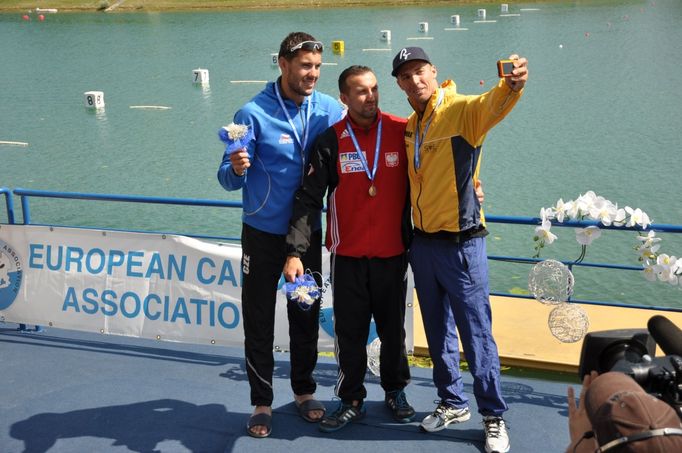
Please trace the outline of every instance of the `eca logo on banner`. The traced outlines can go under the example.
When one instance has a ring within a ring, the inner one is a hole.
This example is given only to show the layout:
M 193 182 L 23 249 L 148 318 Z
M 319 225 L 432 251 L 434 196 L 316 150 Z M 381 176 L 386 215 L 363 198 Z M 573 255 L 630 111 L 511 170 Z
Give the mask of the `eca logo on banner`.
M 0 239 L 0 310 L 6 309 L 11 306 L 19 292 L 21 286 L 23 271 L 21 258 L 13 248 Z

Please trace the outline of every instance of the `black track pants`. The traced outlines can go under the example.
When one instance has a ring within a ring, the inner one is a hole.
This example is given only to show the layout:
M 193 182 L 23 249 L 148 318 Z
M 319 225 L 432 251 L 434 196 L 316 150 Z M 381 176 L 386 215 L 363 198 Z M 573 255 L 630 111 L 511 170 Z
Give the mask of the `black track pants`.
M 245 352 L 247 373 L 251 389 L 251 405 L 271 406 L 273 399 L 272 379 L 274 368 L 273 346 L 274 338 L 275 308 L 278 285 L 286 258 L 286 237 L 282 235 L 269 234 L 243 223 L 241 242 L 243 254 L 242 259 L 243 284 L 242 293 L 242 307 L 245 342 Z M 287 306 L 290 342 L 289 346 L 291 366 L 290 376 L 292 389 L 296 395 L 313 394 L 317 388 L 312 375 L 317 359 L 317 350 L 320 304 L 318 300 L 310 310 L 304 311 L 290 302 Z M 318 285 L 321 268 L 321 231 L 317 231 L 312 234 L 310 250 L 302 259 L 305 268 L 317 273 Z
M 332 255 L 332 281 L 334 304 L 334 321 L 336 357 L 339 367 L 339 374 L 335 391 L 337 396 L 343 401 L 363 400 L 366 396 L 366 390 L 363 384 L 367 366 L 366 346 L 368 338 L 371 318 L 374 317 L 381 344 L 380 362 L 381 384 L 386 392 L 403 389 L 409 382 L 410 374 L 405 345 L 405 332 L 404 328 L 405 308 L 407 259 L 405 255 L 388 258 L 356 258 Z

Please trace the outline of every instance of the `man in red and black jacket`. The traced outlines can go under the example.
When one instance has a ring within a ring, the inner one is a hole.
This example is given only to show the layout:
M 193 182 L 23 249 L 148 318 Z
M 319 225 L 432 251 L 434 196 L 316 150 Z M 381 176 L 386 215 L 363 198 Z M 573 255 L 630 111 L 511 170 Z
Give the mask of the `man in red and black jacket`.
M 335 431 L 364 416 L 363 401 L 367 394 L 363 383 L 367 365 L 366 345 L 373 316 L 381 343 L 380 364 L 381 384 L 386 393 L 385 402 L 397 421 L 408 423 L 414 416 L 414 410 L 408 403 L 403 390 L 411 378 L 406 354 L 404 329 L 407 261 L 406 252 L 411 232 L 410 226 L 406 152 L 404 142 L 405 120 L 380 111 L 378 107 L 379 94 L 376 78 L 371 69 L 365 66 L 351 66 L 342 72 L 339 78 L 340 99 L 348 106 L 348 116 L 321 133 L 311 152 L 310 164 L 302 186 L 296 194 L 292 219 L 287 240 L 289 256 L 284 271 L 285 277 L 290 281 L 304 272 L 300 257 L 309 249 L 314 216 L 322 210 L 325 193 L 328 207 L 327 218 L 326 246 L 331 253 L 331 275 L 334 304 L 335 349 L 339 370 L 335 392 L 341 400 L 339 408 L 320 422 L 320 430 L 327 432 Z

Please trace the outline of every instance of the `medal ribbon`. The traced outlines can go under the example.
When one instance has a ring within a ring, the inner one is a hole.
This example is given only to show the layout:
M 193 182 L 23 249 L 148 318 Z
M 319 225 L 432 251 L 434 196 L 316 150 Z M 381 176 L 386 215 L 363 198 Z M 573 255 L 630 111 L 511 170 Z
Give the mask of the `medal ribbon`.
M 434 114 L 443 101 L 444 97 L 444 90 L 438 88 L 438 94 L 437 103 L 428 118 L 423 132 L 420 137 L 420 125 L 421 121 L 417 120 L 417 128 L 415 136 L 415 145 L 414 164 L 415 170 L 419 170 L 420 166 L 420 148 L 427 133 L 431 123 Z
M 362 151 L 359 146 L 358 142 L 352 128 L 350 121 L 347 121 L 347 129 L 357 152 L 366 174 L 372 184 L 372 186 L 377 171 L 381 144 L 382 121 L 380 116 L 377 130 L 376 141 L 374 159 L 372 171 L 370 172 L 368 163 Z
M 306 97 L 307 105 L 306 121 L 303 125 L 303 142 L 301 140 L 296 127 L 285 105 L 279 90 L 279 81 L 275 81 L 274 84 L 275 91 L 279 104 L 283 111 L 293 131 L 294 136 L 301 149 L 302 169 L 302 178 L 304 173 L 305 159 L 305 150 L 309 135 L 309 127 L 311 113 L 310 96 Z

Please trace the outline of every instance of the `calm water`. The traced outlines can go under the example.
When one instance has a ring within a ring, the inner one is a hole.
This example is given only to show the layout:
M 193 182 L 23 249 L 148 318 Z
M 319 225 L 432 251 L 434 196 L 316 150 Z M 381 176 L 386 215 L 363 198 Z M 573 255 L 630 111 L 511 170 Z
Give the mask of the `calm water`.
M 496 82 L 495 61 L 516 51 L 530 59 L 531 80 L 517 109 L 487 137 L 482 174 L 488 214 L 533 216 L 559 198 L 572 199 L 590 189 L 621 205 L 643 208 L 656 222 L 682 224 L 680 193 L 680 107 L 682 100 L 679 44 L 682 40 L 682 3 L 677 0 L 580 2 L 511 5 L 510 13 L 520 13 L 520 17 L 500 17 L 498 4 L 437 8 L 346 9 L 298 11 L 107 14 L 49 14 L 45 22 L 23 22 L 19 14 L 0 15 L 0 139 L 30 142 L 27 148 L 0 146 L 0 185 L 35 189 L 239 200 L 239 193 L 227 193 L 216 183 L 215 172 L 223 151 L 216 132 L 263 84 L 233 84 L 233 80 L 271 80 L 279 74 L 269 58 L 287 32 L 304 29 L 326 43 L 344 39 L 346 52 L 342 57 L 326 51 L 320 90 L 336 95 L 336 76 L 349 64 L 367 64 L 377 71 L 384 110 L 406 116 L 410 110 L 390 74 L 392 56 L 404 45 L 423 45 L 439 69 L 439 79 L 453 78 L 463 93 L 480 93 Z M 240 213 L 208 208 L 152 207 L 33 200 L 32 221 L 238 235 Z M 682 292 L 661 283 L 651 284 L 635 273 L 576 271 L 578 297 L 660 305 L 681 305 Z M 634 233 L 608 232 L 589 249 L 587 260 L 634 264 Z M 529 256 L 532 252 L 532 228 L 493 225 L 488 250 L 492 254 Z M 527 266 L 493 265 L 493 290 L 526 288 Z M 570 260 L 580 254 L 571 229 L 556 229 L 561 242 L 544 255 Z M 97 113 L 83 108 L 84 91 L 103 90 L 107 108 Z M 192 70 L 201 67 L 210 70 L 210 88 L 192 85 Z M 669 254 L 682 255 L 682 240 L 667 236 L 663 247 Z M 446 31 L 451 14 L 460 14 L 462 31 Z M 477 9 L 486 6 L 490 23 L 474 24 Z M 159 111 L 129 109 L 133 105 L 164 105 L 172 109 Z M 384 29 L 392 30 L 391 44 L 380 41 L 379 32 Z M 429 22 L 428 34 L 417 33 L 418 22 Z

